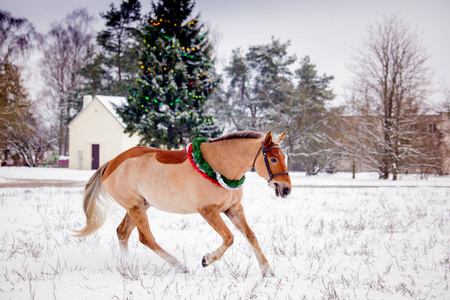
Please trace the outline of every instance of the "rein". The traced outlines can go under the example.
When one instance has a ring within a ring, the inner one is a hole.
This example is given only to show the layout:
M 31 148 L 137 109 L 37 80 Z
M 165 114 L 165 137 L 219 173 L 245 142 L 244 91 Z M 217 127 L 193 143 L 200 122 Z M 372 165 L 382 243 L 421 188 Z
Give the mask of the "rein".
M 270 185 L 273 180 L 274 182 L 273 178 L 283 175 L 287 175 L 288 173 L 287 171 L 274 174 L 272 173 L 268 160 L 266 152 L 267 152 L 273 149 L 278 149 L 282 148 L 278 145 L 267 148 L 264 147 L 264 141 L 262 141 L 262 144 L 257 153 L 254 159 L 254 161 L 252 167 L 255 168 L 255 163 L 258 156 L 261 151 L 262 151 L 264 160 L 269 176 L 268 184 Z

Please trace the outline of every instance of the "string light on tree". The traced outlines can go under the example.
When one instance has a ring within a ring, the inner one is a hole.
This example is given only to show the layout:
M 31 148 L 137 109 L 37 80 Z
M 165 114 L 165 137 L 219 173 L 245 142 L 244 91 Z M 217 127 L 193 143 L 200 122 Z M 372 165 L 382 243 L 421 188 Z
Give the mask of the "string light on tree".
M 204 105 L 215 86 L 215 73 L 212 66 L 211 57 L 212 48 L 202 24 L 195 18 L 190 17 L 195 4 L 187 1 L 160 0 L 158 3 L 154 3 L 152 11 L 143 32 L 141 57 L 138 63 L 142 73 L 135 87 L 130 90 L 130 96 L 128 104 L 118 110 L 127 125 L 126 132 L 139 132 L 143 137 L 143 142 L 156 146 L 164 144 L 169 148 L 185 146 L 186 142 L 197 136 L 211 137 L 219 133 L 211 116 L 205 116 Z

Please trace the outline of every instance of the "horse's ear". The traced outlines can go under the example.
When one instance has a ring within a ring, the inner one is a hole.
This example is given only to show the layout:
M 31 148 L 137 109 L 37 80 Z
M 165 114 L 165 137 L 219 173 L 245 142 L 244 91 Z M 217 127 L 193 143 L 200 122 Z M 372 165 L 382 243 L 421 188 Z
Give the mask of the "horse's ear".
M 268 148 L 269 146 L 273 141 L 272 134 L 271 132 L 270 132 L 266 135 L 265 140 L 265 144 Z
M 286 135 L 286 133 L 285 133 L 281 134 L 281 136 L 279 138 L 279 143 L 281 144 Z

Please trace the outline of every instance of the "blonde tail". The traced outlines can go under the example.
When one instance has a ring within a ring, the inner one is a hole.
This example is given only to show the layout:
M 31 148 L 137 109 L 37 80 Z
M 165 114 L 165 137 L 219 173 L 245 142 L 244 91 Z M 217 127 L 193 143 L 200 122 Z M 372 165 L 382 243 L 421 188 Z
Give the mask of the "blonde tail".
M 86 226 L 81 230 L 75 230 L 77 237 L 84 237 L 93 233 L 99 229 L 104 223 L 106 215 L 106 204 L 104 201 L 108 197 L 105 192 L 102 182 L 102 175 L 108 164 L 108 162 L 98 169 L 90 179 L 86 185 L 84 195 L 84 210 L 86 217 Z

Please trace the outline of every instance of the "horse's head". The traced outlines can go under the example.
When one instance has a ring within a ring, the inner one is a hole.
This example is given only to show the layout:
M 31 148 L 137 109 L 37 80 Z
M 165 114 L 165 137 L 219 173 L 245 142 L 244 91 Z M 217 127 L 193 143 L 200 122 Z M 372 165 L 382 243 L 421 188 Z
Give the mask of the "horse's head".
M 286 197 L 291 193 L 291 182 L 290 177 L 287 171 L 287 167 L 285 161 L 285 156 L 281 150 L 280 145 L 286 134 L 287 133 L 277 136 L 272 136 L 271 132 L 269 132 L 262 143 L 260 149 L 257 154 L 254 161 L 254 167 L 258 175 L 266 179 L 271 187 L 273 187 L 277 196 Z

